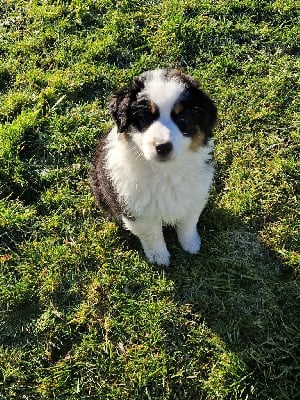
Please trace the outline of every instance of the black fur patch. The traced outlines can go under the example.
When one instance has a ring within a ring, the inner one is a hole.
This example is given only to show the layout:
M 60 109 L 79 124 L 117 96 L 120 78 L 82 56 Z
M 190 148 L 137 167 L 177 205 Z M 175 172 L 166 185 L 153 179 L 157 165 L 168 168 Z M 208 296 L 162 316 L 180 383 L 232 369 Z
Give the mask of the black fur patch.
M 153 122 L 159 118 L 159 111 L 156 105 L 146 98 L 142 98 L 137 101 L 133 102 L 130 108 L 130 122 L 138 131 L 142 132 L 146 130 Z
M 175 112 L 176 108 L 176 104 L 171 113 L 171 117 L 182 132 L 188 136 L 198 135 L 199 129 L 205 134 L 204 145 L 212 135 L 212 130 L 217 118 L 217 109 L 213 101 L 199 87 L 199 82 L 192 77 L 183 73 L 179 70 L 167 69 L 165 73 L 166 79 L 173 79 L 184 84 L 186 89 L 180 97 L 177 104 L 180 104 L 180 112 Z
M 131 105 L 136 101 L 138 92 L 143 91 L 145 78 L 141 77 L 135 77 L 132 85 L 121 89 L 114 94 L 112 98 L 111 102 L 109 106 L 110 113 L 117 126 L 119 134 L 120 133 L 126 132 L 131 124 L 132 120 L 131 109 Z
M 107 143 L 107 135 L 103 135 L 100 139 L 95 151 L 90 170 L 90 185 L 93 193 L 100 207 L 108 216 L 112 216 L 119 221 L 122 215 L 126 216 L 128 219 L 132 219 L 127 209 L 125 204 L 119 200 L 118 195 L 115 190 L 106 169 L 105 162 L 106 151 L 105 147 Z
M 188 136 L 192 136 L 198 134 L 199 130 L 205 134 L 204 144 L 206 144 L 208 140 L 212 135 L 212 130 L 217 118 L 217 110 L 212 100 L 200 89 L 194 86 L 187 87 L 180 98 L 178 103 L 180 112 L 176 113 L 176 105 L 171 113 L 171 117 L 183 133 Z

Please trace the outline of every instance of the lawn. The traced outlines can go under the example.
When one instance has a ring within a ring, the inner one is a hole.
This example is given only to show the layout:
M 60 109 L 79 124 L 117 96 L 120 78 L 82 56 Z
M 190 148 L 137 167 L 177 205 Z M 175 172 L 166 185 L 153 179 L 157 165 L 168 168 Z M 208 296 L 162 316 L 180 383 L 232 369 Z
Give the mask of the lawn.
M 255 0 L 162 0 L 64 0 L 0 0 L 0 385 L 0 400 L 22 399 L 219 400 L 288 400 L 300 398 L 299 191 L 300 132 L 299 127 L 299 37 L 300 9 L 294 0 L 261 1 Z M 113 222 L 109 222 L 98 208 L 89 188 L 88 179 L 89 163 L 98 138 L 112 126 L 106 106 L 111 92 L 145 70 L 167 66 L 178 67 L 196 77 L 205 91 L 216 100 L 220 116 L 215 132 L 216 177 L 209 202 L 199 222 L 203 245 L 199 255 L 191 256 L 182 251 L 171 228 L 166 229 L 167 244 L 172 255 L 172 264 L 168 269 L 151 265 L 145 259 L 138 240 Z

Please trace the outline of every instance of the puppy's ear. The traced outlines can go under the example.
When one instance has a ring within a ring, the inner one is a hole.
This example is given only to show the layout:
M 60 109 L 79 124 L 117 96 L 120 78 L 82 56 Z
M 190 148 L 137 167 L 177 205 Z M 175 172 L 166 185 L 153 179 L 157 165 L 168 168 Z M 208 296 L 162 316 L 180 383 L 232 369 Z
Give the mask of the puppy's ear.
M 217 118 L 217 108 L 213 100 L 205 93 L 201 89 L 197 88 L 198 89 L 194 89 L 194 94 L 196 101 L 198 105 L 201 116 L 201 128 L 203 132 L 208 136 L 206 137 L 212 137 L 213 128 L 216 122 Z
M 129 122 L 129 111 L 130 105 L 132 101 L 133 96 L 131 88 L 127 87 L 121 89 L 113 94 L 111 101 L 109 105 L 109 109 L 111 116 L 115 122 L 117 126 L 119 133 L 125 132 L 128 128 L 130 123 Z
M 109 105 L 109 110 L 111 115 L 117 126 L 119 134 L 120 133 L 126 132 L 129 127 L 131 123 L 131 104 L 136 100 L 137 94 L 144 87 L 144 83 L 142 79 L 138 77 L 133 79 L 133 83 L 131 86 L 122 88 L 113 94 L 112 99 Z
M 203 91 L 199 87 L 199 83 L 195 79 L 185 75 L 188 96 L 191 100 L 192 106 L 199 115 L 199 125 L 202 131 L 206 134 L 207 138 L 211 137 L 213 129 L 217 119 L 217 108 L 213 100 Z

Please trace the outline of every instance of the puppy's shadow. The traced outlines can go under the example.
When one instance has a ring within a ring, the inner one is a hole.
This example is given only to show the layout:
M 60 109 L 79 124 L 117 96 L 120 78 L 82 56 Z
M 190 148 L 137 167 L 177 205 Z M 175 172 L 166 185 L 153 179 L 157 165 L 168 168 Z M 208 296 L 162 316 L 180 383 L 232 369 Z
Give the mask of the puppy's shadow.
M 299 334 L 298 330 L 300 313 L 299 292 L 293 269 L 260 239 L 258 232 L 259 227 L 254 228 L 228 212 L 210 204 L 200 217 L 199 230 L 202 240 L 202 248 L 197 256 L 186 255 L 177 245 L 172 232 L 167 232 L 167 241 L 171 243 L 174 266 L 166 270 L 167 277 L 175 283 L 175 298 L 179 308 L 188 309 L 187 319 L 195 325 L 204 324 L 223 341 L 225 348 L 235 353 L 246 367 L 250 378 L 249 386 L 255 387 L 257 392 L 261 394 L 261 399 L 268 398 L 268 394 L 264 392 L 267 385 L 274 386 L 274 391 L 279 393 L 282 387 L 293 399 L 297 392 L 294 375 L 297 368 L 296 342 L 299 346 Z M 183 341 L 176 345 L 183 350 L 185 345 Z

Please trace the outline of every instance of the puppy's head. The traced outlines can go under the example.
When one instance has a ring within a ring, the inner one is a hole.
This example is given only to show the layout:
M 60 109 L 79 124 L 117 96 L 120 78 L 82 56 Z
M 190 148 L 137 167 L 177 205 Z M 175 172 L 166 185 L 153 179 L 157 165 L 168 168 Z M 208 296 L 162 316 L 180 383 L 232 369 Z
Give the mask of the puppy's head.
M 175 159 L 186 151 L 196 151 L 203 146 L 207 145 L 209 139 L 212 135 L 212 129 L 216 119 L 217 110 L 213 102 L 199 87 L 198 82 L 191 77 L 173 69 L 155 70 L 146 72 L 133 80 L 133 84 L 129 87 L 123 88 L 114 94 L 110 107 L 112 117 L 116 123 L 119 133 L 123 133 L 129 141 L 133 142 L 147 160 L 165 161 Z

